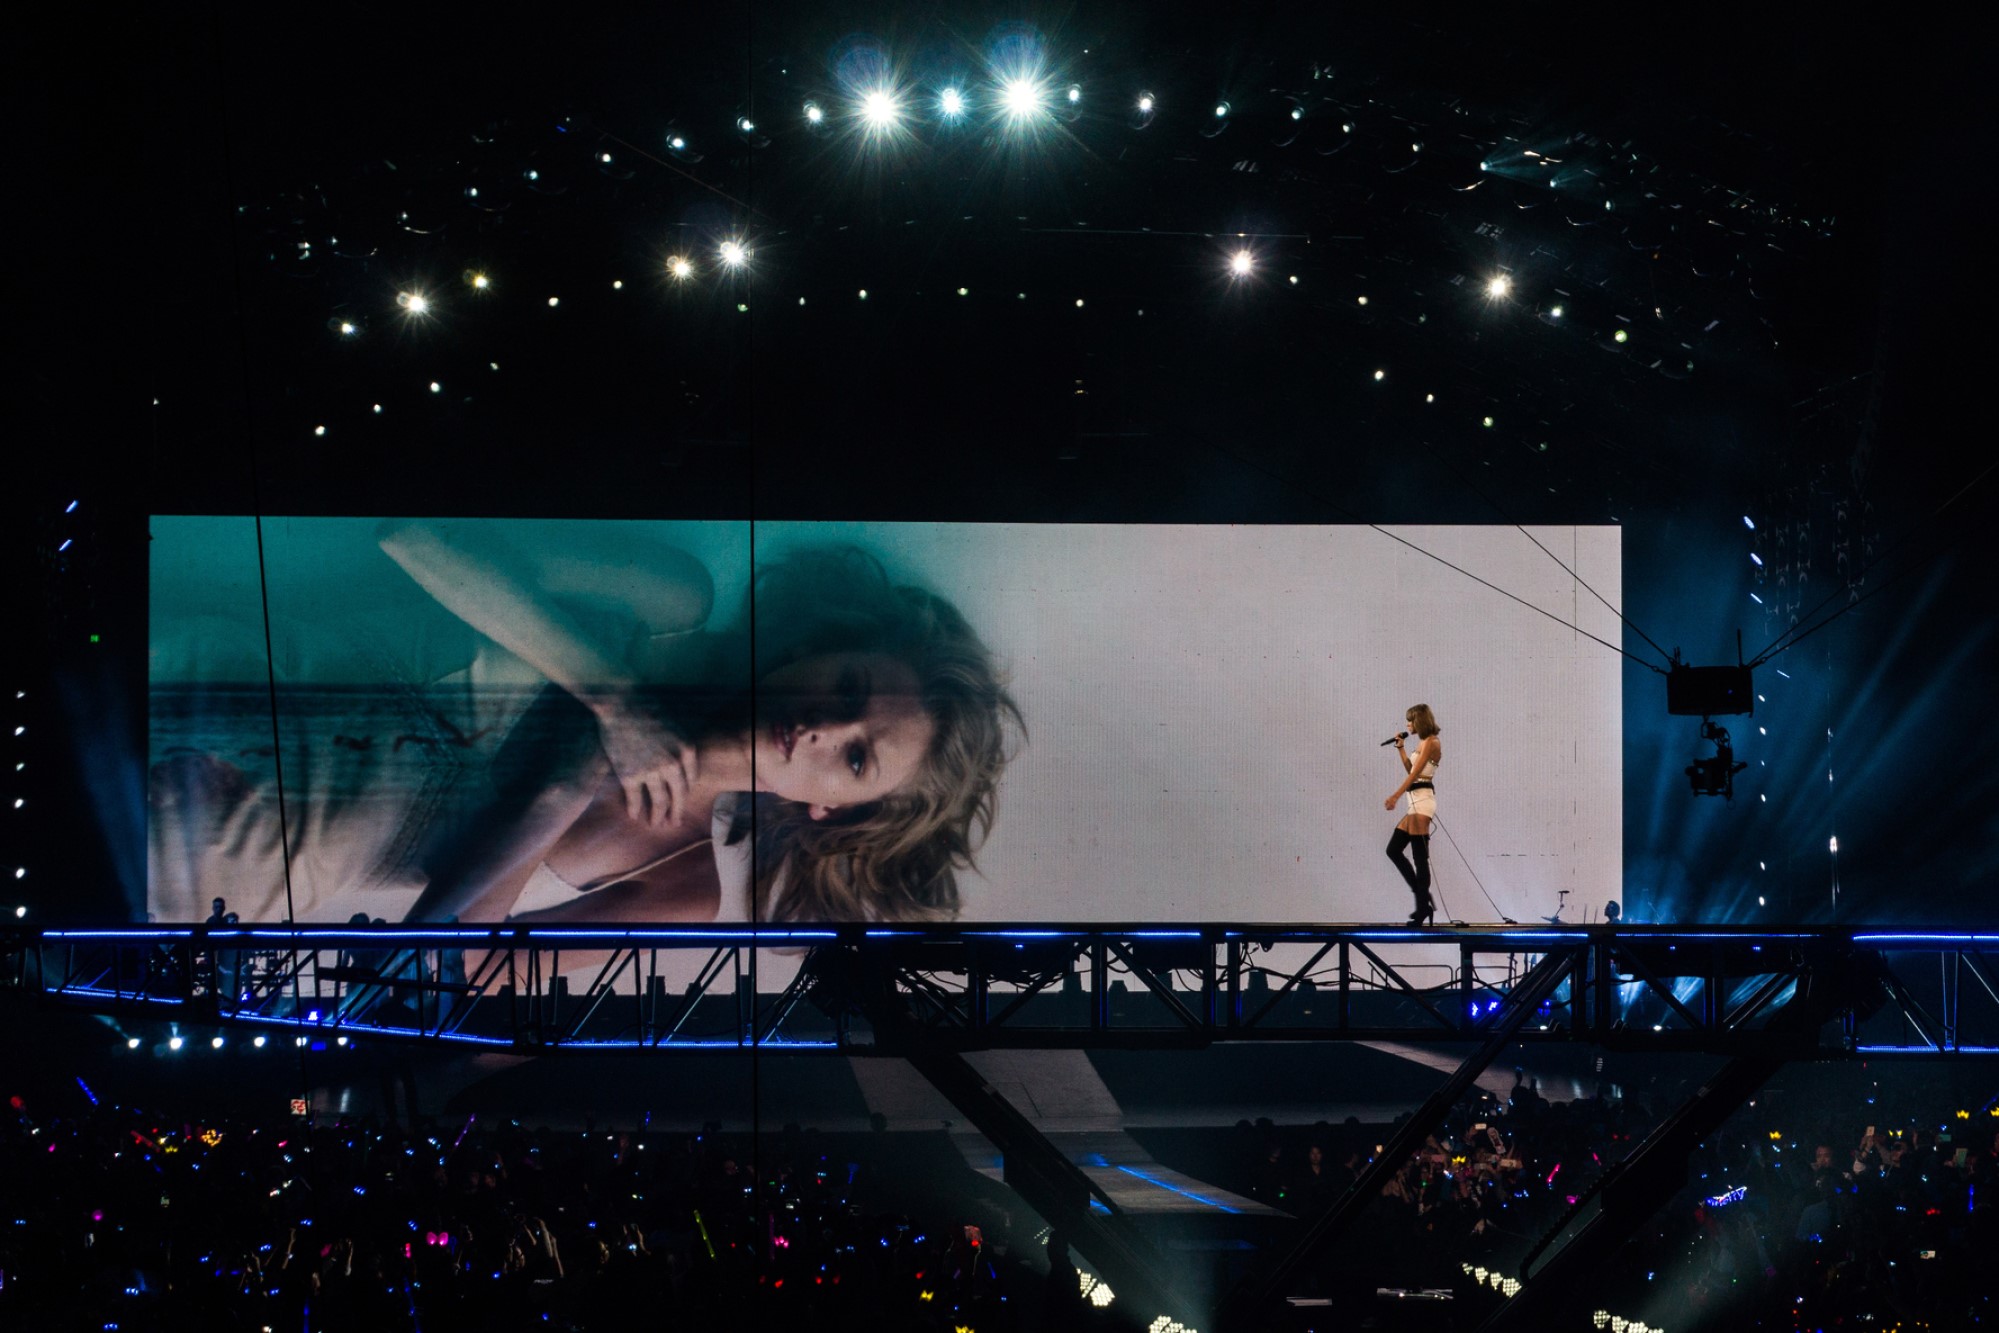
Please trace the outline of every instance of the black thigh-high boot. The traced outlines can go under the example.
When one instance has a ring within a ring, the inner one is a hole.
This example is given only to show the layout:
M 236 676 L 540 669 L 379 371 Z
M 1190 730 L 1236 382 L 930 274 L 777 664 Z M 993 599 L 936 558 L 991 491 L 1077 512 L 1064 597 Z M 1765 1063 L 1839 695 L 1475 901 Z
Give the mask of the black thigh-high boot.
M 1388 857 L 1402 876 L 1413 894 L 1417 895 L 1419 906 L 1422 899 L 1422 891 L 1418 889 L 1418 874 L 1405 853 L 1412 843 L 1420 841 L 1399 827 L 1393 833 L 1385 850 Z
M 1415 916 L 1420 919 L 1434 916 L 1434 903 L 1430 892 L 1431 878 L 1429 859 L 1430 835 L 1411 835 L 1410 840 L 1414 863 L 1414 873 L 1411 884 L 1417 900 Z

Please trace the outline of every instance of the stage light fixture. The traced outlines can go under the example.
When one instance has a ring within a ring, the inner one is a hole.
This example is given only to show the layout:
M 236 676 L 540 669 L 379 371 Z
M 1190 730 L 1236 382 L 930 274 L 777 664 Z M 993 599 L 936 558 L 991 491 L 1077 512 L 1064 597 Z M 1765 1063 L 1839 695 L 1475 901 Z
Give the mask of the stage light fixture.
M 1753 519 L 1746 515 L 1742 517 L 1746 528 L 1753 531 L 1757 528 Z
M 1154 95 L 1149 92 L 1142 92 L 1139 96 L 1137 102 L 1137 109 L 1143 115 L 1150 115 L 1155 111 L 1156 103 Z
M 397 304 L 406 312 L 413 315 L 423 315 L 429 311 L 428 299 L 422 293 L 411 291 L 402 291 L 397 294 Z
M 212 1049 L 221 1049 L 225 1044 L 224 1039 L 220 1034 L 211 1039 L 211 1045 Z
M 1044 112 L 1046 99 L 1045 90 L 1039 82 L 1031 78 L 1017 77 L 1006 82 L 1002 89 L 1002 103 L 1010 119 L 1016 122 L 1028 122 Z
M 1560 319 L 1563 315 L 1563 307 L 1559 304 L 1552 307 L 1550 313 L 1552 318 Z
M 1225 119 L 1231 114 L 1232 108 L 1231 104 L 1225 100 L 1216 102 L 1213 114 L 1216 119 Z
M 674 134 L 669 136 L 667 140 L 668 147 L 675 152 L 684 152 L 687 147 L 687 142 L 683 135 Z
M 816 101 L 808 100 L 803 104 L 803 113 L 808 125 L 816 127 L 824 123 L 825 115 L 824 110 Z
M 722 241 L 718 249 L 718 255 L 725 265 L 732 268 L 738 268 L 747 263 L 748 252 L 741 242 L 734 239 Z
M 1623 344 L 1628 342 L 1628 332 L 1623 329 L 1617 329 L 1613 336 L 1615 341 L 1619 344 Z
M 957 118 L 966 112 L 966 101 L 962 92 L 957 87 L 946 87 L 939 96 L 939 105 L 941 113 L 947 118 Z
M 341 335 L 347 337 L 352 337 L 358 334 L 358 326 L 350 321 L 342 320 L 337 323 L 336 328 Z
M 1291 120 L 1295 122 L 1303 120 L 1304 110 L 1301 106 L 1294 105 L 1289 114 Z
M 1385 370 L 1378 369 L 1373 373 L 1373 377 L 1376 382 L 1382 382 L 1385 378 Z
M 666 269 L 670 276 L 677 280 L 685 280 L 691 277 L 694 271 L 692 263 L 684 256 L 670 256 L 666 263 Z
M 259 1034 L 253 1038 L 253 1046 L 259 1050 L 265 1047 L 267 1039 L 264 1035 Z
M 1510 279 L 1503 275 L 1495 276 L 1489 283 L 1487 289 L 1488 295 L 1494 298 L 1504 298 L 1510 290 Z
M 171 1051 L 179 1051 L 182 1047 L 184 1043 L 183 1038 L 178 1035 L 170 1036 L 167 1044 Z
M 126 1044 L 128 1049 L 137 1049 L 140 1045 L 140 1039 L 136 1037 L 127 1038 Z
M 739 132 L 746 134 L 754 133 L 755 129 L 755 124 L 749 117 L 746 116 L 737 118 L 736 126 Z
M 18 905 L 15 910 L 16 919 L 23 919 L 27 913 L 27 909 L 26 905 Z
M 861 113 L 870 130 L 878 135 L 887 133 L 897 125 L 901 117 L 900 101 L 887 89 L 876 89 L 866 93 L 861 102 Z
M 1083 95 L 1080 85 L 1070 84 L 1066 91 L 1066 100 L 1073 106 L 1079 104 Z
M 346 1035 L 341 1035 L 336 1038 L 336 1045 L 343 1047 L 348 1046 L 349 1040 Z
M 1247 249 L 1240 249 L 1233 254 L 1229 261 L 1230 271 L 1236 278 L 1247 277 L 1254 269 L 1254 255 Z

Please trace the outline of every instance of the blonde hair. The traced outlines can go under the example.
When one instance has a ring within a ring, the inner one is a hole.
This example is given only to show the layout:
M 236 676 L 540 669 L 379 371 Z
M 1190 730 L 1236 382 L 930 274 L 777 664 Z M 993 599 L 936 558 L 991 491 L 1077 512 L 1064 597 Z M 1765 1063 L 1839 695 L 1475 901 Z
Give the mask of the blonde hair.
M 754 669 L 757 680 L 789 662 L 825 653 L 860 651 L 890 654 L 912 667 L 924 709 L 936 732 L 913 780 L 884 798 L 813 821 L 808 806 L 763 794 L 747 805 L 749 829 L 740 814 L 728 841 L 753 833 L 753 901 L 756 918 L 783 921 L 933 921 L 954 919 L 960 908 L 957 873 L 975 868 L 974 856 L 994 824 L 998 781 L 1026 725 L 993 656 L 953 604 L 921 588 L 893 585 L 878 561 L 858 548 L 843 547 L 802 550 L 759 568 L 753 589 Z
M 1426 739 L 1439 735 L 1441 730 L 1429 705 L 1424 703 L 1420 703 L 1411 707 L 1407 712 L 1406 717 L 1412 729 L 1419 738 Z

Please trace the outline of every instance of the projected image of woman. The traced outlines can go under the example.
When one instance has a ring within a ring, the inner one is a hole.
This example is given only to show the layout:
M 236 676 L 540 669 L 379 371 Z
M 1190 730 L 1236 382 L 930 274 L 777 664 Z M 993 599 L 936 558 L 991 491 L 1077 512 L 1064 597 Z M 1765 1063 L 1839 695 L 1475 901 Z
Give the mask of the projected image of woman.
M 956 915 L 960 881 L 994 821 L 997 785 L 1021 721 L 993 656 L 953 604 L 923 589 L 895 585 L 877 560 L 857 548 L 805 549 L 737 571 L 755 590 L 742 612 L 712 630 L 714 582 L 705 563 L 672 543 L 672 525 L 389 521 L 373 531 L 345 520 L 308 520 L 292 534 L 298 569 L 340 568 L 348 584 L 278 597 L 278 692 L 246 687 L 265 666 L 218 653 L 234 622 L 202 620 L 164 640 L 153 700 L 150 891 L 164 919 L 181 919 L 222 891 L 252 919 L 341 920 L 352 912 L 434 921 L 926 920 Z M 689 525 L 685 534 L 720 563 L 748 553 L 712 525 Z M 214 576 L 192 563 L 156 605 L 179 609 Z
M 722 916 L 788 921 L 946 919 L 959 910 L 958 873 L 968 869 L 994 818 L 996 787 L 1021 718 L 990 653 L 951 603 L 920 588 L 895 586 L 875 559 L 853 548 L 801 551 L 757 568 L 751 608 L 730 632 L 697 634 L 708 613 L 709 583 L 697 563 L 674 564 L 653 601 L 679 614 L 650 620 L 636 650 L 622 654 L 501 565 L 441 541 L 434 529 L 412 524 L 384 537 L 387 552 L 447 608 L 539 669 L 552 683 L 495 759 L 494 801 L 438 831 L 420 855 L 428 879 L 410 918 L 570 922 L 703 921 Z
M 1385 851 L 1412 891 L 1414 907 L 1408 924 L 1421 926 L 1434 920 L 1435 906 L 1430 893 L 1431 878 L 1429 860 L 1430 826 L 1436 811 L 1434 775 L 1442 753 L 1440 729 L 1428 704 L 1412 706 L 1405 715 L 1409 731 L 1419 739 L 1413 756 L 1399 735 L 1395 744 L 1396 755 L 1406 776 L 1383 804 L 1390 812 L 1406 794 L 1409 808 L 1397 824 Z

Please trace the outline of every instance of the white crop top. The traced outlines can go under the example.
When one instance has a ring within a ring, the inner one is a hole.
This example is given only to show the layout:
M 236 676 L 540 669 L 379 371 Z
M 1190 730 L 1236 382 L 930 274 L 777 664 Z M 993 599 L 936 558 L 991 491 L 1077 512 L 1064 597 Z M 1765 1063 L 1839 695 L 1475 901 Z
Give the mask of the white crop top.
M 1418 781 L 1431 781 L 1440 760 L 1440 753 L 1436 758 L 1432 758 L 1418 767 L 1412 763 L 1411 778 L 1412 783 Z

